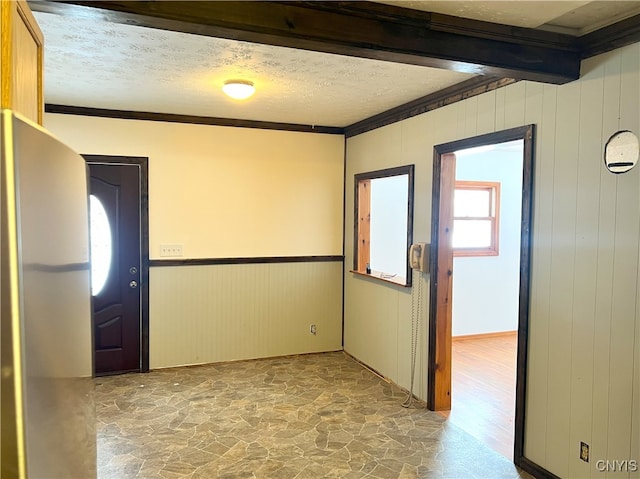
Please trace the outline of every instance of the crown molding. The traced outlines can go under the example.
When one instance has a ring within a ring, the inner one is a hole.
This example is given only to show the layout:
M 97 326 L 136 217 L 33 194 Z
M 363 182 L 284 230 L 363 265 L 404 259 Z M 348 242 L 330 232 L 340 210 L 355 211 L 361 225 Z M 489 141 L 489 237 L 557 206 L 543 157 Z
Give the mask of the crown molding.
M 286 131 L 344 135 L 344 129 L 339 127 L 297 124 L 235 119 L 174 114 L 106 109 L 74 106 L 51 104 L 45 104 L 45 112 L 49 113 L 119 119 L 155 121 L 192 124 L 262 129 Z

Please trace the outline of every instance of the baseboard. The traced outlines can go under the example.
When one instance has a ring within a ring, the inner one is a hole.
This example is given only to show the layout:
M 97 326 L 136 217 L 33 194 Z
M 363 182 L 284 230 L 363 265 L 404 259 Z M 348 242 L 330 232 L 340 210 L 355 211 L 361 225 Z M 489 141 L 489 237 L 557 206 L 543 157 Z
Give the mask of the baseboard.
M 204 366 L 219 365 L 244 362 L 279 359 L 280 358 L 290 358 L 294 357 L 337 352 L 343 352 L 342 348 L 338 349 L 332 349 L 324 351 L 316 351 L 270 356 L 246 358 L 215 361 L 210 361 L 198 363 L 180 364 L 168 366 L 153 367 L 147 372 L 183 368 L 199 367 Z
M 453 336 L 452 339 L 454 341 L 459 341 L 480 339 L 484 339 L 498 337 L 509 337 L 513 336 L 513 337 L 517 336 L 517 331 L 507 331 L 486 333 L 466 335 Z
M 348 357 L 353 361 L 357 363 L 361 366 L 380 378 L 381 379 L 389 383 L 393 382 L 388 378 L 383 375 L 379 372 L 372 368 L 368 365 L 357 358 L 345 350 L 343 349 L 344 354 Z
M 359 365 L 384 381 L 394 386 L 398 389 L 405 394 L 409 395 L 409 390 L 401 386 L 360 360 L 345 350 L 343 349 L 343 353 L 350 359 Z M 426 408 L 426 401 L 415 394 L 412 394 L 413 399 L 419 404 L 421 408 Z
M 516 465 L 526 472 L 530 474 L 537 479 L 560 479 L 559 477 L 535 463 L 525 457 L 521 457 L 519 461 L 514 461 Z

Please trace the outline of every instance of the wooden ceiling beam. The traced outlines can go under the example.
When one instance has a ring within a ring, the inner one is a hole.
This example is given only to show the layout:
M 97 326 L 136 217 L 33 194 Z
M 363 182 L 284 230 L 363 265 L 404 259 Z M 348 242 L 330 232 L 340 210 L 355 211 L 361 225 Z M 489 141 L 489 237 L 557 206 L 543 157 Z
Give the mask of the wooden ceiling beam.
M 30 0 L 30 7 L 36 11 L 103 19 L 108 21 L 214 37 L 438 68 L 482 75 L 514 78 L 560 84 L 579 78 L 581 54 L 575 38 L 560 34 L 460 18 L 369 2 L 353 2 L 187 1 L 52 1 Z
M 587 58 L 640 41 L 640 14 L 623 20 L 605 27 L 582 36 L 579 40 L 583 58 Z

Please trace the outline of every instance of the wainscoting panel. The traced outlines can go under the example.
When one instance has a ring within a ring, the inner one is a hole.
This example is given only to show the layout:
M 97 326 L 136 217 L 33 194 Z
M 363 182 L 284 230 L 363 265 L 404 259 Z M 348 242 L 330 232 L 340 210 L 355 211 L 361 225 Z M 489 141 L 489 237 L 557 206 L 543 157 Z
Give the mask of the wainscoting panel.
M 347 139 L 345 262 L 351 264 L 353 211 L 352 175 L 366 171 L 415 163 L 414 241 L 429 241 L 433 146 L 477 134 L 535 123 L 536 127 L 529 325 L 524 454 L 528 461 L 562 478 L 640 478 L 640 469 L 602 473 L 602 460 L 636 461 L 640 438 L 640 398 L 640 302 L 638 298 L 640 265 L 640 167 L 620 176 L 605 170 L 602 157 L 605 142 L 618 130 L 640 131 L 640 42 L 584 61 L 580 80 L 560 86 L 521 82 Z M 409 369 L 410 328 L 406 326 L 411 297 L 406 291 L 393 291 L 384 285 L 369 283 L 347 272 L 345 276 L 345 351 L 406 388 L 408 379 L 399 375 Z M 579 460 L 580 442 L 590 444 L 590 463 Z M 428 298 L 423 299 L 424 307 L 428 309 Z
M 151 369 L 197 364 L 336 350 L 342 349 L 342 262 L 325 262 L 154 267 L 150 269 L 150 365 Z M 316 324 L 317 335 L 310 334 L 310 324 Z

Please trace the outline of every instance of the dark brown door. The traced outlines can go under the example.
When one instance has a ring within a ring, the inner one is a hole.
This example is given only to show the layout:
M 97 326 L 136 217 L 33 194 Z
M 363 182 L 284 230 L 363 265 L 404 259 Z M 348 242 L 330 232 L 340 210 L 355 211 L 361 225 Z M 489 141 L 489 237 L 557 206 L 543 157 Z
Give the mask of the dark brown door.
M 90 206 L 91 228 L 93 316 L 95 359 L 94 366 L 96 375 L 141 370 L 141 299 L 140 276 L 141 262 L 140 225 L 140 169 L 139 165 L 89 163 L 90 179 Z

